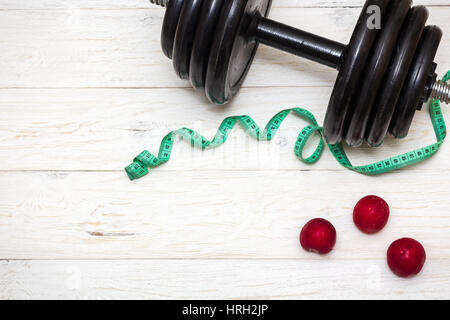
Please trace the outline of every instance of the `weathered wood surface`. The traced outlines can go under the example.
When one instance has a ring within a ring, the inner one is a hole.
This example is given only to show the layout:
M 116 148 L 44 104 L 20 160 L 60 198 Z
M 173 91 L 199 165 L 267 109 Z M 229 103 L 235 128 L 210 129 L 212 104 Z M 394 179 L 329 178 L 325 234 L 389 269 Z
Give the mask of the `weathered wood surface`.
M 5 299 L 12 297 L 26 299 L 41 297 L 56 299 L 127 299 L 131 297 L 138 299 L 300 299 L 436 299 L 448 298 L 448 292 L 444 289 L 450 286 L 448 274 L 443 273 L 450 262 L 448 259 L 441 259 L 427 265 L 419 278 L 405 280 L 397 278 L 388 271 L 385 261 L 372 259 L 355 261 L 351 259 L 338 261 L 258 260 L 114 260 L 68 261 L 29 260 L 25 261 L 0 261 L 0 298 Z

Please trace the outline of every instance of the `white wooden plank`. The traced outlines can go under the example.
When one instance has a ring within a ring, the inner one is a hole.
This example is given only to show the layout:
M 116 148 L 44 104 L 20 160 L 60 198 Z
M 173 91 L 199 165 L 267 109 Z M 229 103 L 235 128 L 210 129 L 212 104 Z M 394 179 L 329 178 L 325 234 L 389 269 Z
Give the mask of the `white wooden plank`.
M 253 171 L 167 172 L 155 171 L 141 181 L 129 182 L 124 173 L 66 173 L 62 172 L 46 173 L 0 173 L 0 259 L 26 259 L 183 258 L 278 258 L 313 259 L 318 258 L 301 250 L 298 240 L 300 228 L 310 219 L 320 216 L 332 220 L 338 231 L 338 240 L 335 252 L 326 259 L 383 259 L 387 247 L 395 239 L 406 236 L 414 237 L 423 243 L 430 258 L 436 259 L 450 255 L 450 182 L 446 175 L 438 171 L 409 173 L 396 173 L 378 178 L 369 178 L 345 172 L 314 171 L 310 172 L 282 171 Z M 391 221 L 382 233 L 372 236 L 362 235 L 353 224 L 351 214 L 355 202 L 367 194 L 377 194 L 385 198 L 391 206 Z
M 123 9 L 127 8 L 136 9 L 144 9 L 151 8 L 148 0 L 70 0 L 60 0 L 55 2 L 54 0 L 26 1 L 2 0 L 0 2 L 0 9 L 57 9 L 71 8 L 75 7 L 87 9 L 97 8 L 98 9 Z M 273 0 L 273 7 L 360 7 L 364 4 L 364 0 Z M 413 3 L 417 5 L 421 4 L 431 6 L 440 6 L 449 4 L 448 0 L 417 0 Z
M 0 298 L 5 299 L 203 299 L 448 299 L 450 292 L 450 275 L 448 267 L 450 261 L 446 259 L 429 259 L 420 275 L 411 279 L 400 279 L 391 274 L 384 260 L 356 260 L 339 261 L 327 260 L 311 260 L 301 261 L 291 260 L 273 261 L 261 260 L 255 261 L 239 260 L 207 261 L 203 260 L 161 261 L 116 261 L 0 261 Z
M 79 10 L 12 10 L 0 11 L 0 49 L 2 53 L 0 87 L 189 87 L 189 82 L 179 80 L 172 70 L 171 62 L 161 53 L 159 40 L 163 10 Z M 332 86 L 337 71 L 281 52 L 274 49 L 261 47 L 244 86 Z M 283 22 L 346 43 L 350 37 L 359 13 L 359 8 L 274 8 L 270 16 Z M 450 8 L 446 7 L 430 8 L 430 22 L 441 26 L 444 31 L 450 29 L 450 22 L 447 18 L 450 14 Z M 449 56 L 445 54 L 450 48 L 449 34 L 445 33 L 437 59 L 440 73 L 446 72 L 450 63 Z
M 304 107 L 314 113 L 321 124 L 332 88 L 245 88 L 230 105 L 223 108 L 209 105 L 200 93 L 196 94 L 193 89 L 142 89 L 138 90 L 96 89 L 65 90 L 17 89 L 0 90 L 0 107 L 2 114 L 0 121 L 0 170 L 121 170 L 138 154 L 145 149 L 157 153 L 162 138 L 169 132 L 185 126 L 196 130 L 209 138 L 213 137 L 222 120 L 229 115 L 250 114 L 262 128 L 276 112 L 289 107 Z M 346 170 L 340 166 L 327 149 L 318 163 L 312 166 L 304 164 L 297 159 L 293 151 L 296 138 L 307 122 L 291 115 L 285 122 L 272 142 L 256 142 L 238 127 L 232 133 L 225 145 L 217 149 L 204 151 L 192 148 L 188 142 L 176 141 L 172 160 L 156 170 L 161 171 L 169 170 L 238 169 L 261 170 L 266 169 L 289 170 L 294 169 L 313 170 L 317 169 Z M 436 141 L 427 110 L 417 113 L 409 136 L 404 140 L 389 138 L 381 148 L 374 149 L 366 148 L 349 150 L 349 155 L 355 164 L 366 164 L 406 152 L 432 143 Z M 447 168 L 450 150 L 445 143 L 440 152 L 432 159 L 410 168 L 414 170 L 434 170 Z M 311 152 L 315 144 L 311 142 L 306 151 Z M 444 116 L 448 113 L 444 106 Z

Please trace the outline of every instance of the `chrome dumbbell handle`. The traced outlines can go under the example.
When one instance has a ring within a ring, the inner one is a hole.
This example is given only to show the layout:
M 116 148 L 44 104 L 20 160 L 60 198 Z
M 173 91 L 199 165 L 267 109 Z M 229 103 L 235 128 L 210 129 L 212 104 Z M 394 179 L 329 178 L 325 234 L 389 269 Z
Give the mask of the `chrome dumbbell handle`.
M 436 81 L 433 85 L 432 90 L 431 97 L 448 104 L 450 103 L 450 85 L 447 83 L 442 82 L 444 81 Z

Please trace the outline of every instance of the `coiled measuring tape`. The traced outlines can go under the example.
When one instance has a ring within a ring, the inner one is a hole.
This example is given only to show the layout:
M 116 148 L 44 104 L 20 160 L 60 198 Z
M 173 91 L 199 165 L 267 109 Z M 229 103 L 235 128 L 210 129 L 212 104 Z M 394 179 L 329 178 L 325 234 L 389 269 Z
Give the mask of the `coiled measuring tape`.
M 155 168 L 169 161 L 173 147 L 175 137 L 180 136 L 195 146 L 203 150 L 215 148 L 225 143 L 234 126 L 239 123 L 249 135 L 259 141 L 269 141 L 273 139 L 285 118 L 292 113 L 310 123 L 299 134 L 294 149 L 295 155 L 303 162 L 307 164 L 314 164 L 319 160 L 323 152 L 325 144 L 322 134 L 322 129 L 311 112 L 301 108 L 294 108 L 281 111 L 270 120 L 263 131 L 259 127 L 252 118 L 246 115 L 227 117 L 221 124 L 214 138 L 210 141 L 195 131 L 187 128 L 182 128 L 171 132 L 163 138 L 157 156 L 146 150 L 139 154 L 125 170 L 130 180 L 138 179 L 148 174 L 150 168 Z M 343 167 L 365 175 L 378 175 L 409 166 L 423 161 L 436 154 L 446 137 L 446 127 L 439 101 L 433 98 L 429 107 L 431 120 L 437 139 L 436 143 L 419 149 L 367 165 L 359 166 L 353 166 L 346 154 L 341 144 L 327 145 L 335 158 Z M 318 134 L 320 139 L 318 145 L 312 154 L 308 158 L 303 157 L 303 150 L 308 140 L 314 134 Z M 450 71 L 444 76 L 443 81 L 447 82 L 450 78 Z

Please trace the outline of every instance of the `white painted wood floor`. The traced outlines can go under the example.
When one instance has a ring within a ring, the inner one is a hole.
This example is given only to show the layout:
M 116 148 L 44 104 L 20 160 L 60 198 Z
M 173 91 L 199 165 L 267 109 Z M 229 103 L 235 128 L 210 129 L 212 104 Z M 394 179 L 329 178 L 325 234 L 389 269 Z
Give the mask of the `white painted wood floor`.
M 450 299 L 450 146 L 446 143 L 437 156 L 425 163 L 387 175 L 369 178 L 340 168 L 327 150 L 318 164 L 307 167 L 293 155 L 294 140 L 305 122 L 289 117 L 273 143 L 256 143 L 238 128 L 224 147 L 203 153 L 182 142 L 176 143 L 171 161 L 139 181 L 130 182 L 122 169 L 144 148 L 157 152 L 161 138 L 171 130 L 187 125 L 211 137 L 223 118 L 230 115 L 249 114 L 262 126 L 282 108 L 299 106 L 308 108 L 322 121 L 336 74 L 334 70 L 261 46 L 241 93 L 230 105 L 220 108 L 209 105 L 204 97 L 175 76 L 170 62 L 161 53 L 159 39 L 163 10 L 152 6 L 145 0 L 0 0 L 0 299 L 91 298 L 250 298 L 255 299 L 360 298 L 402 299 L 411 298 Z M 271 18 L 347 43 L 364 0 L 275 0 Z M 426 247 L 428 258 L 424 271 L 414 279 L 398 279 L 388 270 L 385 260 L 386 249 L 393 240 L 405 236 L 415 237 Z M 389 139 L 382 148 L 352 150 L 349 155 L 357 165 L 378 160 L 433 142 L 435 137 L 426 111 L 416 115 L 410 136 L 404 141 Z M 366 194 L 378 194 L 390 203 L 392 214 L 387 228 L 376 236 L 362 235 L 352 224 L 351 211 L 357 200 Z M 338 242 L 333 254 L 323 257 L 303 252 L 298 243 L 299 230 L 306 221 L 318 216 L 330 219 L 338 230 Z M 439 75 L 443 75 L 450 67 L 450 0 L 426 0 L 415 3 L 429 5 L 430 23 L 438 25 L 446 32 L 437 57 Z

